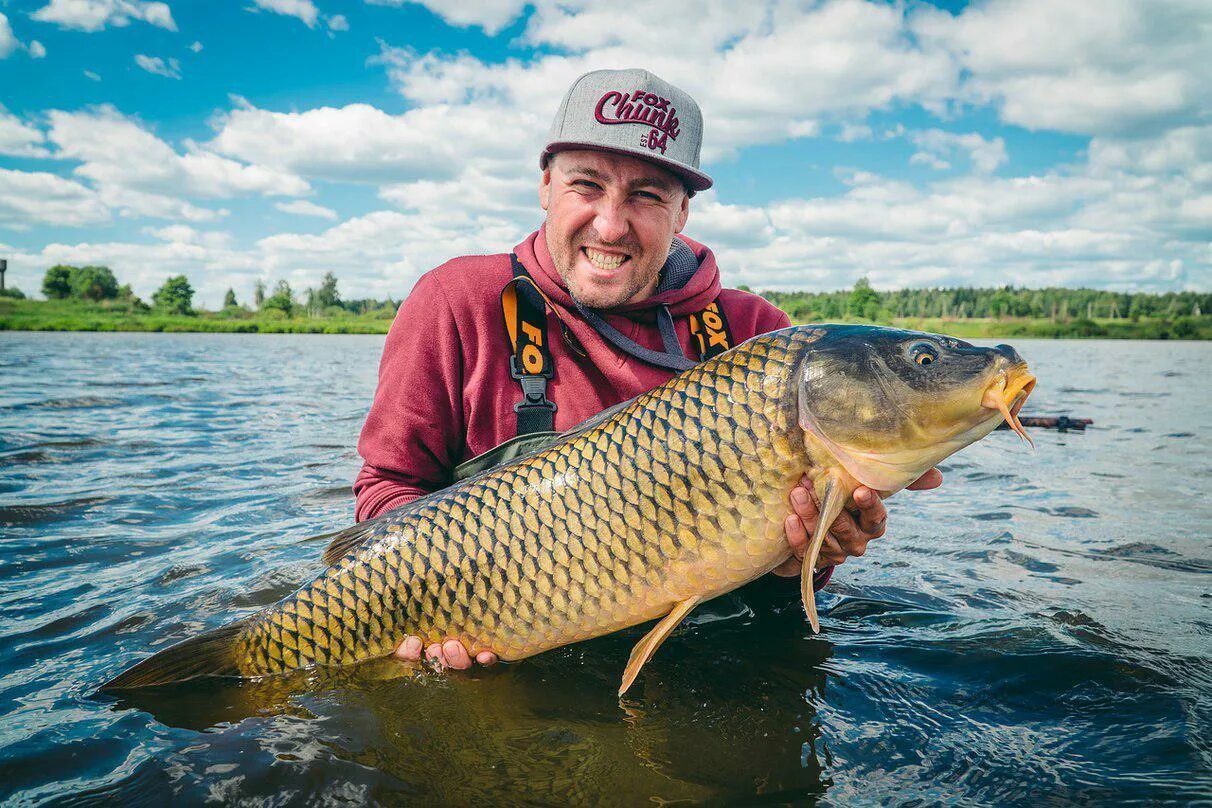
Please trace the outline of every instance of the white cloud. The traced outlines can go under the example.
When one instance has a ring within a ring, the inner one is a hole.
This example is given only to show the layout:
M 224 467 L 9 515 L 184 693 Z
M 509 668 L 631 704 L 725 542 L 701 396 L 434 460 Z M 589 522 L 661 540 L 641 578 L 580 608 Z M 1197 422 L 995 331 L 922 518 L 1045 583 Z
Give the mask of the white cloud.
M 302 176 L 349 181 L 384 183 L 422 178 L 451 178 L 469 161 L 488 162 L 514 169 L 525 156 L 524 146 L 515 139 L 502 137 L 500 123 L 481 114 L 479 110 L 463 107 L 434 106 L 417 109 L 393 116 L 367 104 L 353 104 L 340 108 L 323 107 L 301 112 L 274 112 L 246 106 L 231 111 L 217 121 L 218 134 L 206 146 L 225 155 Z
M 1008 160 L 1004 140 L 1000 137 L 987 139 L 977 133 L 958 134 L 935 129 L 912 132 L 910 138 L 919 149 L 910 159 L 910 163 L 923 163 L 937 169 L 951 168 L 948 158 L 955 153 L 965 153 L 976 173 L 989 174 L 995 171 Z
M 200 231 L 190 226 L 177 224 L 158 228 L 149 227 L 143 228 L 143 232 L 159 240 L 170 243 L 198 245 L 214 250 L 225 250 L 230 248 L 233 242 L 231 234 L 224 231 Z
M 8 19 L 5 14 L 0 13 L 0 59 L 4 59 L 16 50 L 20 44 L 13 33 L 10 25 Z
M 0 224 L 21 229 L 36 225 L 71 226 L 97 225 L 109 220 L 109 211 L 96 192 L 76 182 L 45 172 L 24 172 L 0 168 Z
M 320 11 L 311 0 L 254 0 L 256 8 L 282 15 L 294 17 L 302 21 L 310 28 L 314 28 Z
M 188 49 L 197 54 L 203 50 L 203 44 L 199 41 L 195 41 Z
M 330 31 L 349 31 L 349 24 L 346 17 L 343 15 L 334 15 L 327 18 L 326 23 Z
M 296 196 L 310 191 L 305 179 L 263 166 L 245 164 L 209 152 L 188 141 L 183 154 L 113 108 L 106 106 L 85 112 L 50 111 L 48 139 L 55 147 L 53 157 L 79 162 L 73 173 L 91 182 L 101 200 L 125 216 L 147 216 L 205 222 L 227 215 L 225 210 L 202 208 L 182 196 L 220 199 L 243 194 Z
M 100 75 L 90 70 L 84 70 L 83 73 L 85 77 L 93 81 L 101 81 Z
M 374 5 L 400 7 L 407 5 L 421 5 L 451 24 L 462 27 L 479 26 L 489 35 L 493 35 L 517 17 L 527 5 L 526 0 L 469 0 L 465 2 L 453 3 L 436 0 L 365 0 L 369 4 Z
M 152 57 L 142 54 L 136 54 L 134 60 L 140 68 L 150 73 L 173 79 L 181 79 L 179 60 L 170 57 L 167 61 L 160 57 Z
M 50 155 L 44 147 L 45 135 L 37 128 L 20 120 L 0 106 L 0 154 L 4 154 L 21 157 L 45 157 Z
M 1093 134 L 1157 128 L 1198 119 L 1212 101 L 1212 62 L 1207 57 L 1210 6 L 1197 0 L 1140 3 L 1135 0 L 1074 0 L 1059 4 L 1043 0 L 998 0 L 970 6 L 957 16 L 921 5 L 912 16 L 912 27 L 924 47 L 947 49 L 970 75 L 964 86 L 970 101 L 998 103 L 1004 121 L 1035 129 L 1048 129 Z
M 837 140 L 844 142 L 853 142 L 863 140 L 871 140 L 874 135 L 870 126 L 863 124 L 844 123 L 841 129 L 837 136 Z
M 306 200 L 293 200 L 289 202 L 280 202 L 275 204 L 276 209 L 289 214 L 322 218 L 334 221 L 339 218 L 336 211 L 316 204 Z
M 50 0 L 49 4 L 30 15 L 36 20 L 55 23 L 64 28 L 93 32 L 99 31 L 110 25 L 121 27 L 129 25 L 132 20 L 145 22 L 173 31 L 177 30 L 168 5 L 162 2 L 145 2 L 141 0 Z
M 35 39 L 25 45 L 18 40 L 12 30 L 9 20 L 4 13 L 0 13 L 0 59 L 4 59 L 21 48 L 26 50 L 32 59 L 40 59 L 46 57 L 46 50 L 43 44 Z

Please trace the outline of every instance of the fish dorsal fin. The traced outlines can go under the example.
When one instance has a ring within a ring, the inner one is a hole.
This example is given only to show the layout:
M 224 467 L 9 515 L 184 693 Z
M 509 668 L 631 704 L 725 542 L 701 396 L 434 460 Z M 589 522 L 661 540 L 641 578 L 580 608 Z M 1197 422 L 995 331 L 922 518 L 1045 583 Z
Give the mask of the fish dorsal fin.
M 377 532 L 374 527 L 389 514 L 394 517 L 399 517 L 401 509 L 410 509 L 413 503 L 409 503 L 401 508 L 390 511 L 378 518 L 357 524 L 339 531 L 318 537 L 319 539 L 329 538 L 330 540 L 323 553 L 322 560 L 325 565 L 331 566 L 360 545 Z
M 329 535 L 331 539 L 323 553 L 322 560 L 325 565 L 331 566 L 351 551 L 364 542 L 371 533 L 364 522 Z
M 841 512 L 849 494 L 836 472 L 828 472 L 822 487 L 820 482 L 816 483 L 821 504 L 817 524 L 804 559 L 801 572 L 801 592 L 805 611 L 814 633 L 820 633 L 819 620 L 815 602 L 813 582 L 815 567 L 824 540 L 834 521 Z
M 651 657 L 671 632 L 703 598 L 697 595 L 674 605 L 673 609 L 634 647 L 626 667 L 618 694 L 622 696 L 632 684 L 643 666 Z

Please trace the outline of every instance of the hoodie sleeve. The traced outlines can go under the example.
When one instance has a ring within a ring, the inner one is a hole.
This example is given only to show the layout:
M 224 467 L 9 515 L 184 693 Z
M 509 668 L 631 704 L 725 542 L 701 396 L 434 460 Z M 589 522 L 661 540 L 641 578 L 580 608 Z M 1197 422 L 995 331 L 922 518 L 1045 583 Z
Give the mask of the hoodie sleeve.
M 358 443 L 358 450 L 365 462 L 354 483 L 357 521 L 370 519 L 448 484 L 462 451 L 466 431 L 462 404 L 463 360 L 455 319 L 447 298 L 433 272 L 422 277 L 399 310 L 389 332 L 380 365 L 378 387 Z

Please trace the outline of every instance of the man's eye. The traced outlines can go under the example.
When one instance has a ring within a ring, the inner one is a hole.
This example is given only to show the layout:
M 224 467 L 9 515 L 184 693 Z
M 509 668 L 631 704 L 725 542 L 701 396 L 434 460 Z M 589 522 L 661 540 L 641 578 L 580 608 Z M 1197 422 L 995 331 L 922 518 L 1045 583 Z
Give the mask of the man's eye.
M 595 183 L 585 180 L 575 180 L 572 185 L 592 190 L 600 190 L 600 186 Z
M 636 193 L 637 196 L 649 201 L 663 202 L 664 201 L 661 197 L 654 193 L 641 191 Z

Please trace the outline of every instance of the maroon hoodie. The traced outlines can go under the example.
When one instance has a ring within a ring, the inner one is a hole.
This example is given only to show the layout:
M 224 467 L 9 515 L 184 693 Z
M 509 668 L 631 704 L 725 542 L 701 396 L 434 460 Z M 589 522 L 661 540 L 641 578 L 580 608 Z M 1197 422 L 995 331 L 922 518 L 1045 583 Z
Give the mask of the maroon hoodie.
M 387 337 L 379 371 L 379 384 L 357 447 L 365 463 L 354 484 L 357 520 L 367 520 L 450 484 L 455 466 L 516 436 L 515 404 L 521 399 L 520 385 L 509 374 L 510 345 L 504 323 L 499 295 L 512 276 L 509 254 L 458 257 L 423 275 L 401 306 Z M 577 356 L 562 339 L 548 339 L 555 370 L 546 393 L 557 405 L 554 428 L 561 432 L 613 405 L 647 391 L 670 379 L 675 372 L 646 364 L 613 346 L 580 316 L 551 259 L 542 227 L 515 248 L 515 253 L 580 342 L 587 356 Z M 690 337 L 686 315 L 700 312 L 719 297 L 735 344 L 791 324 L 786 314 L 758 295 L 721 288 L 718 267 L 711 250 L 684 236 L 679 236 L 699 258 L 699 269 L 683 287 L 611 310 L 604 319 L 635 342 L 658 351 L 664 349 L 653 310 L 668 305 L 685 355 L 698 360 L 697 344 Z M 560 333 L 554 317 L 549 317 L 548 335 Z

